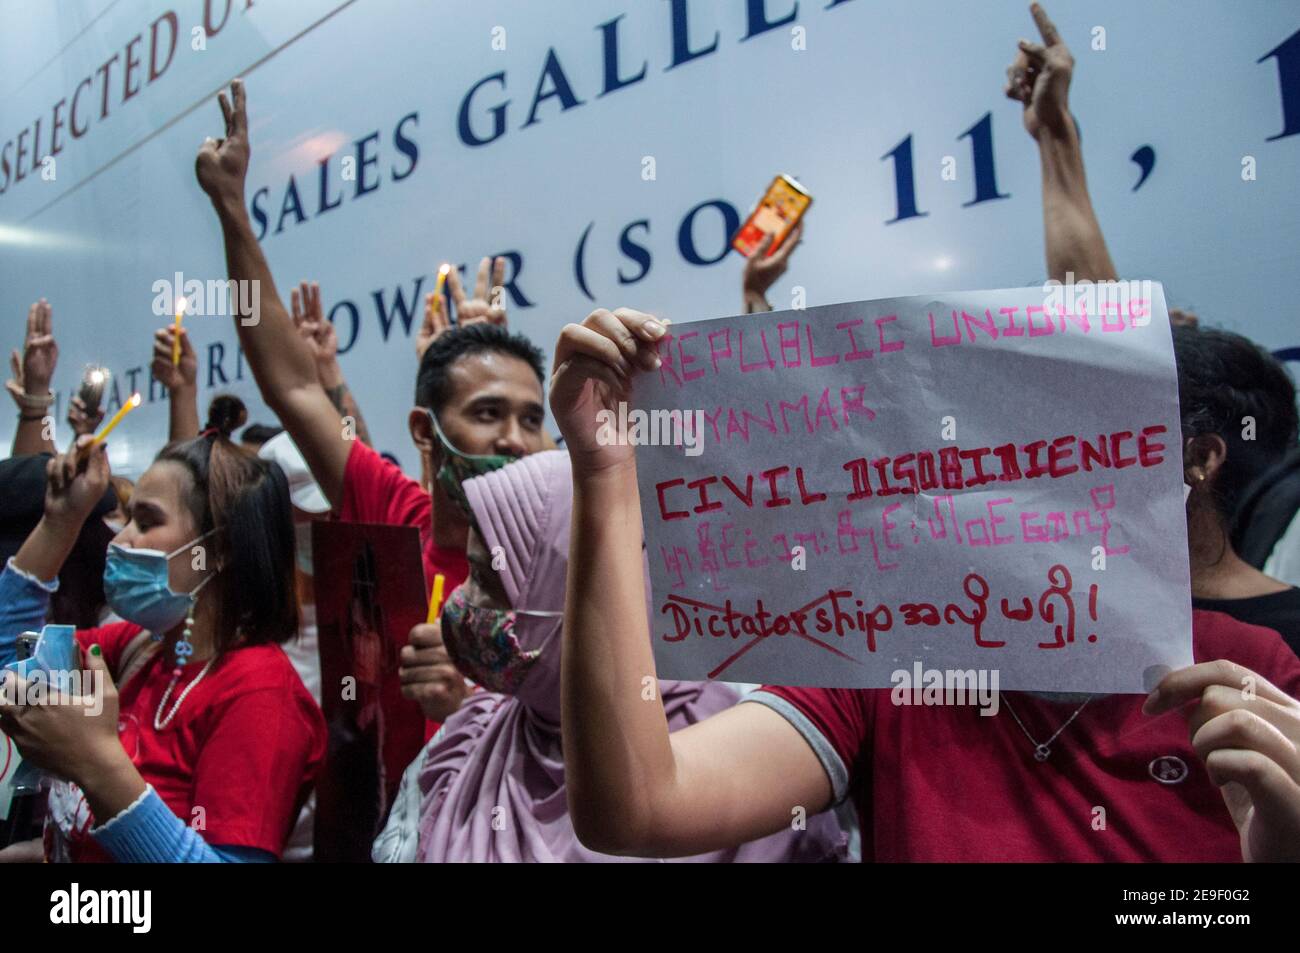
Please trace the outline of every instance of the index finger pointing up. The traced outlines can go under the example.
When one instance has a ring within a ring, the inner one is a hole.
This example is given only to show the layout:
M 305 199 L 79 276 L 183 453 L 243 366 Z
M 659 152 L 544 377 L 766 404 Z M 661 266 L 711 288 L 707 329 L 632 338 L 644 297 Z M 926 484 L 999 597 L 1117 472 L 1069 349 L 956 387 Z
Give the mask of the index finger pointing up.
M 1057 29 L 1040 4 L 1032 3 L 1030 9 L 1033 17 L 1043 39 L 1045 45 L 1052 46 L 1060 42 L 1061 38 Z

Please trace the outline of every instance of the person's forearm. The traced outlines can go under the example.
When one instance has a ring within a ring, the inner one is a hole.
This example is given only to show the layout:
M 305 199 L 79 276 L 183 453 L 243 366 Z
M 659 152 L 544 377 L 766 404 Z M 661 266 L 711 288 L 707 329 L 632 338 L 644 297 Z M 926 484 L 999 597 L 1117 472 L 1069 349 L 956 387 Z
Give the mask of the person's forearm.
M 183 386 L 172 389 L 169 396 L 169 440 L 174 441 L 194 439 L 200 432 L 196 386 Z
M 260 305 L 254 316 L 234 315 L 238 337 L 263 398 L 280 420 L 305 458 L 315 480 L 334 507 L 342 505 L 347 460 L 353 443 L 346 435 L 339 413 L 333 408 L 318 379 L 316 365 L 307 342 L 303 340 L 278 295 L 267 262 L 254 235 L 243 204 L 227 199 L 218 209 L 224 236 L 229 275 L 232 280 L 256 282 Z
M 773 308 L 767 300 L 765 294 L 746 290 L 743 294 L 743 314 L 751 314 L 771 312 Z
M 215 847 L 207 844 L 204 839 L 171 811 L 153 788 L 142 788 L 132 802 L 91 830 L 92 838 L 118 862 L 135 863 L 237 863 L 274 861 L 275 857 L 262 850 L 235 846 Z
M 247 213 L 242 203 L 229 200 L 218 209 L 218 217 L 222 226 L 229 277 L 232 281 L 253 282 L 258 290 L 258 309 L 256 315 L 234 315 L 239 340 L 261 394 L 274 411 L 280 412 L 293 390 L 318 384 L 315 363 L 278 295 L 268 263 L 253 232 Z
M 52 437 L 54 428 L 46 425 L 52 418 L 54 399 L 47 382 L 27 380 L 23 395 L 14 397 L 18 405 L 18 423 L 11 451 L 13 456 L 31 455 L 43 453 L 56 454 L 57 450 Z
M 318 366 L 318 374 L 321 384 L 334 407 L 344 419 L 345 424 L 348 418 L 352 420 L 356 437 L 368 446 L 373 446 L 368 430 L 358 405 L 344 378 L 337 361 L 333 361 L 327 366 Z
M 71 778 L 81 789 L 92 814 L 102 823 L 116 816 L 134 804 L 148 787 L 137 769 L 115 738 L 110 742 L 115 748 L 104 745 L 102 751 L 89 751 L 81 762 L 75 778 Z
M 1042 175 L 1046 255 L 1049 278 L 1064 283 L 1072 271 L 1075 280 L 1104 281 L 1118 278 L 1088 192 L 1080 142 L 1076 129 L 1071 122 L 1065 135 L 1055 136 L 1044 128 L 1039 138 Z
M 80 522 L 75 525 L 52 520 L 44 515 L 28 536 L 14 557 L 14 565 L 22 571 L 43 581 L 54 580 L 74 547 L 81 529 Z
M 58 453 L 53 441 L 48 436 L 51 428 L 47 428 L 46 422 L 51 416 L 47 413 L 40 413 L 36 411 L 25 410 L 20 412 L 18 423 L 11 451 L 11 456 L 20 456 L 47 453 L 52 455 Z
M 656 680 L 653 701 L 644 698 L 644 680 L 657 678 L 645 613 L 641 519 L 634 465 L 590 475 L 575 473 L 571 544 L 562 657 L 562 727 L 569 808 L 580 836 L 593 849 L 616 853 L 646 842 L 660 792 L 673 783 L 674 757 Z
M 15 661 L 17 637 L 23 632 L 38 630 L 44 625 L 49 608 L 51 594 L 59 589 L 57 578 L 41 579 L 15 569 L 11 558 L 0 572 L 0 667 Z

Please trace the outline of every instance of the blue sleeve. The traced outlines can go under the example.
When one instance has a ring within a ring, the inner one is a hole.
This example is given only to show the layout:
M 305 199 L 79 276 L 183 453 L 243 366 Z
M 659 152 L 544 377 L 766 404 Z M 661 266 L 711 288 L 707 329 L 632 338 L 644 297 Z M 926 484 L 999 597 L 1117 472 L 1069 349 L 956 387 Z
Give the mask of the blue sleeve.
M 50 602 L 50 594 L 58 590 L 58 578 L 48 582 L 40 581 L 33 576 L 16 568 L 11 557 L 0 574 L 0 667 L 15 660 L 17 636 L 25 631 L 38 630 L 44 625 Z
M 93 838 L 119 862 L 138 863 L 224 863 L 273 862 L 277 859 L 267 851 L 243 846 L 209 845 L 167 807 L 150 785 L 145 792 L 130 806 L 101 826 L 90 830 Z

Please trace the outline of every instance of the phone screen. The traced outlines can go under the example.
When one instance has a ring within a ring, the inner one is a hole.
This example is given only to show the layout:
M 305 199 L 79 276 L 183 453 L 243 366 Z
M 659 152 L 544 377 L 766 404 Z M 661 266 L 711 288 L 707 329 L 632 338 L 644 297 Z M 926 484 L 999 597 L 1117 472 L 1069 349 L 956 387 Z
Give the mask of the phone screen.
M 773 233 L 775 237 L 768 254 L 775 252 L 798 222 L 811 203 L 812 197 L 792 179 L 786 176 L 777 176 L 749 218 L 737 233 L 732 242 L 733 247 L 745 257 L 751 256 L 762 242 L 766 234 Z

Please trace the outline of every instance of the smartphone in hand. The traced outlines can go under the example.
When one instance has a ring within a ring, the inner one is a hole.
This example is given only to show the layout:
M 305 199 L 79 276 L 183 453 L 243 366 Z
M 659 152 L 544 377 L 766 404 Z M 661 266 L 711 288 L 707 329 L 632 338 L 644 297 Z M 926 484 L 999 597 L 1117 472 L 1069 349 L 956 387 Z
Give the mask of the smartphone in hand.
M 812 196 L 791 176 L 782 174 L 775 177 L 767 190 L 732 240 L 732 247 L 745 257 L 750 257 L 759 247 L 767 234 L 771 232 L 775 236 L 768 254 L 775 252 L 802 217 L 812 202 Z

